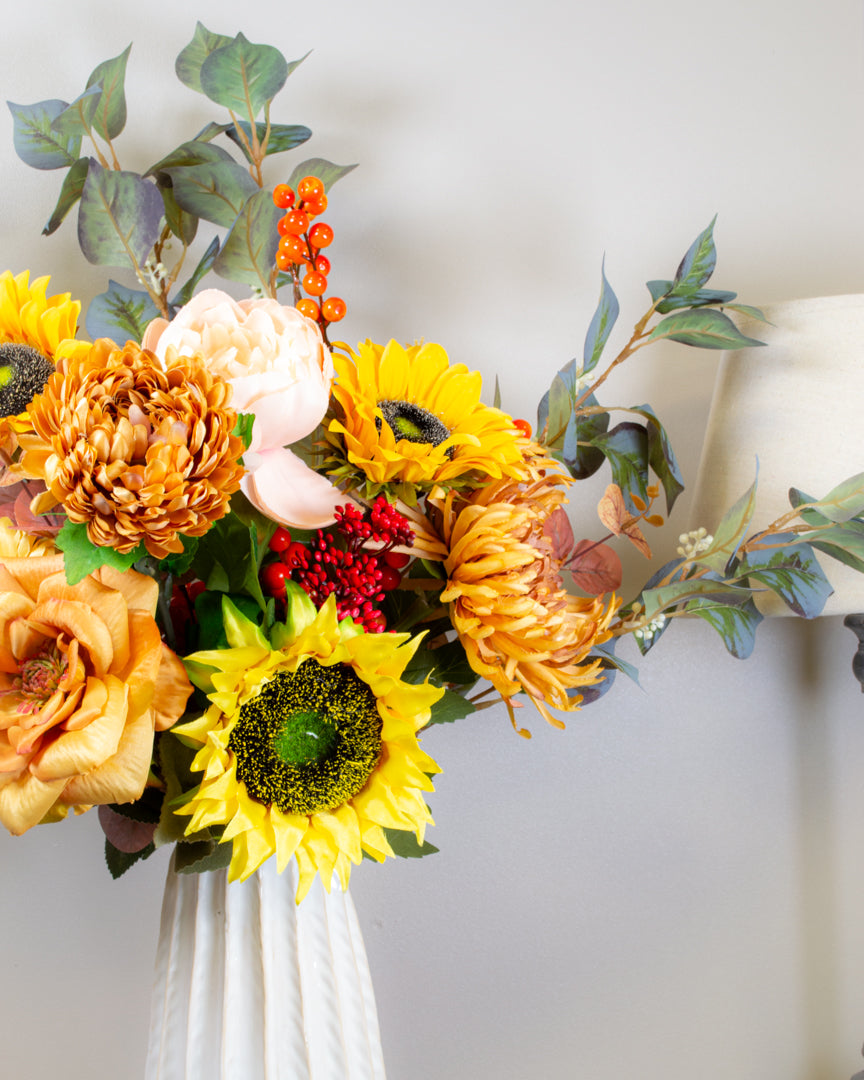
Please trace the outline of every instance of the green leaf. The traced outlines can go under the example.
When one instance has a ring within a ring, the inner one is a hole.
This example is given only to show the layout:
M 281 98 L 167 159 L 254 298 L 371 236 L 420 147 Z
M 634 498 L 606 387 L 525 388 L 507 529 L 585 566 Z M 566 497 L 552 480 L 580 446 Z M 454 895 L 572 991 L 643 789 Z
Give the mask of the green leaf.
M 233 38 L 211 32 L 198 20 L 191 42 L 180 53 L 175 62 L 175 72 L 179 80 L 193 90 L 203 93 L 200 75 L 202 65 L 212 52 L 231 43 Z
M 645 417 L 649 421 L 646 427 L 648 442 L 648 463 L 662 484 L 666 498 L 667 513 L 671 513 L 674 504 L 678 497 L 684 490 L 683 478 L 666 431 L 650 406 L 646 404 L 629 410 Z
M 154 824 L 159 821 L 162 803 L 164 797 L 162 792 L 152 787 L 147 787 L 140 798 L 132 803 L 116 804 L 108 804 L 110 809 L 115 813 L 130 820 L 141 823 Z
M 214 840 L 206 841 L 186 841 L 178 843 L 174 852 L 174 868 L 177 873 L 192 874 L 227 868 L 231 862 L 232 852 L 232 846 L 230 842 L 221 843 Z
M 724 305 L 730 310 L 735 311 L 748 317 L 761 322 L 769 323 L 769 321 L 761 310 L 755 307 L 749 305 L 728 303 Z
M 588 329 L 584 343 L 582 373 L 588 373 L 595 367 L 600 359 L 610 334 L 618 317 L 620 308 L 617 298 L 605 276 L 605 258 L 601 270 L 601 290 L 598 305 Z
M 711 308 L 701 308 L 694 310 L 679 311 L 667 316 L 651 331 L 646 340 L 653 341 L 665 339 L 700 348 L 730 350 L 763 345 L 764 343 L 743 335 L 728 316 Z
M 92 120 L 92 125 L 100 136 L 110 141 L 117 137 L 125 127 L 127 116 L 124 87 L 127 61 L 131 48 L 131 43 L 120 55 L 99 64 L 90 75 L 86 85 L 88 89 L 97 85 L 102 87 L 102 94 Z
M 675 582 L 661 587 L 644 590 L 641 597 L 645 612 L 645 617 L 650 620 L 679 605 L 697 598 L 726 599 L 743 604 L 751 594 L 751 590 L 742 584 L 731 583 L 708 576 Z
M 92 86 L 86 90 L 60 113 L 55 118 L 52 122 L 52 130 L 62 137 L 80 136 L 90 132 L 102 92 L 102 86 Z
M 166 222 L 172 233 L 187 247 L 191 244 L 197 233 L 199 218 L 181 207 L 176 200 L 173 189 L 173 184 L 167 174 L 161 174 L 157 181 L 158 188 L 162 197 Z
M 440 850 L 425 840 L 422 845 L 418 844 L 416 837 L 411 831 L 392 829 L 384 827 L 384 831 L 386 838 L 397 857 L 408 858 L 420 858 L 437 853 Z
M 265 156 L 288 151 L 311 139 L 312 133 L 309 128 L 301 125 L 286 125 L 272 124 L 270 130 L 269 136 L 265 150 Z M 245 143 L 238 133 L 237 128 L 233 124 L 226 127 L 225 133 L 233 142 L 239 146 L 247 161 L 251 162 L 252 158 L 246 147 L 246 143 L 251 144 L 251 125 L 247 122 L 239 122 L 238 126 L 245 137 Z M 258 122 L 256 128 L 259 144 L 263 143 L 267 130 L 266 123 Z
M 716 250 L 713 238 L 713 229 L 716 219 L 716 214 L 709 225 L 696 239 L 687 251 L 676 272 L 673 288 L 674 294 L 681 295 L 699 290 L 710 279 L 716 264 Z
M 630 495 L 635 494 L 646 504 L 648 500 L 647 492 L 648 480 L 648 435 L 645 428 L 635 423 L 623 422 L 607 433 L 595 436 L 591 440 L 592 445 L 601 450 L 608 460 L 612 471 L 613 480 L 621 490 L 630 513 L 639 513 Z
M 681 296 L 671 295 L 663 299 L 656 307 L 657 312 L 663 314 L 673 311 L 688 308 L 696 308 L 711 305 L 720 305 L 729 306 L 729 301 L 735 300 L 737 293 L 726 291 L 701 289 Z
M 172 553 L 159 561 L 159 570 L 177 576 L 185 574 L 190 568 L 196 556 L 200 538 L 180 533 L 179 537 L 183 546 L 183 551 L 179 553 Z
M 192 774 L 191 765 L 197 753 L 196 749 L 188 746 L 170 731 L 157 735 L 157 749 L 159 769 L 166 788 L 154 840 L 157 847 L 183 840 L 189 817 L 177 815 L 174 811 L 185 793 L 191 793 L 200 783 L 200 774 Z
M 288 65 L 280 51 L 272 46 L 250 43 L 241 32 L 233 41 L 210 52 L 200 67 L 200 89 L 212 100 L 228 109 L 236 116 L 254 118 L 284 85 L 289 73 Z
M 107 291 L 95 297 L 88 308 L 86 319 L 87 334 L 94 340 L 106 336 L 121 346 L 130 340 L 138 342 L 142 339 L 144 331 L 151 320 L 160 316 L 160 312 L 146 291 L 130 289 L 110 279 Z
M 459 640 L 455 640 L 434 649 L 421 648 L 417 650 L 402 675 L 404 681 L 415 684 L 428 680 L 437 686 L 459 686 L 468 689 L 477 682 L 478 677 L 469 664 L 464 648 Z
M 735 568 L 735 578 L 744 578 L 752 585 L 754 581 L 766 587 L 781 598 L 798 616 L 812 619 L 820 614 L 828 597 L 833 593 L 833 589 L 821 568 L 812 549 L 808 544 L 798 542 L 795 534 L 776 534 L 771 538 L 773 543 L 781 543 L 785 538 L 794 541 L 778 549 L 749 551 Z
M 247 170 L 232 160 L 215 162 L 207 162 L 192 166 L 165 168 L 161 170 L 171 176 L 174 197 L 179 206 L 191 214 L 205 219 L 225 228 L 231 228 L 247 200 L 259 190 Z
M 233 157 L 225 150 L 218 146 L 199 138 L 181 144 L 147 170 L 144 176 L 155 176 L 174 168 L 190 167 L 202 164 L 227 162 L 236 164 Z
M 499 379 L 497 374 L 496 374 L 493 398 L 492 404 L 494 408 L 499 409 L 501 408 L 501 395 Z
M 52 122 L 69 107 L 67 102 L 55 98 L 28 105 L 17 104 L 7 100 L 7 105 L 13 117 L 13 145 L 18 156 L 29 166 L 43 170 L 51 170 L 74 165 L 80 152 L 82 138 L 80 130 L 63 135 L 52 128 Z
M 268 295 L 270 273 L 274 266 L 279 237 L 277 223 L 283 212 L 274 206 L 270 192 L 262 189 L 249 198 L 227 236 L 220 251 L 214 260 L 213 269 L 221 277 L 255 287 L 261 287 Z
M 83 191 L 90 162 L 88 158 L 82 157 L 72 165 L 64 178 L 56 206 L 51 216 L 42 231 L 42 235 L 51 235 L 61 224 L 71 209 L 80 199 Z
M 693 613 L 713 627 L 720 635 L 728 651 L 737 658 L 744 659 L 750 656 L 754 647 L 756 630 L 763 617 L 754 604 L 751 595 L 742 601 L 728 597 L 716 598 L 699 597 L 687 604 L 686 610 Z
M 611 415 L 606 411 L 582 416 L 575 414 L 571 415 L 562 450 L 570 473 L 577 480 L 586 479 L 595 473 L 605 461 L 605 456 L 602 450 L 591 444 L 593 440 L 607 432 Z M 595 407 L 599 404 L 593 392 L 582 404 L 586 407 Z M 576 454 L 572 454 L 571 440 L 574 435 L 576 443 Z M 571 435 L 571 427 L 575 429 Z
M 711 545 L 698 556 L 698 563 L 718 573 L 724 573 L 744 539 L 754 512 L 757 482 L 756 479 L 744 494 L 724 515 L 715 533 Z
M 212 269 L 220 246 L 218 237 L 214 237 L 189 279 L 171 300 L 172 304 L 176 306 L 182 306 L 189 302 L 202 278 Z
M 462 695 L 449 689 L 445 689 L 443 697 L 432 706 L 430 719 L 428 725 L 444 723 L 451 723 L 476 711 L 476 707 Z
M 113 879 L 118 879 L 137 862 L 146 859 L 155 852 L 155 846 L 152 842 L 142 849 L 133 853 L 121 852 L 106 839 L 105 844 L 105 861 Z
M 156 186 L 133 172 L 106 170 L 92 159 L 80 202 L 78 222 L 79 245 L 90 263 L 120 265 L 132 260 L 136 266 L 142 265 L 158 238 L 163 210 L 162 199 Z
M 315 157 L 302 162 L 294 168 L 288 181 L 289 185 L 295 188 L 301 179 L 307 176 L 315 176 L 323 182 L 327 191 L 339 180 L 356 168 L 357 164 L 341 166 L 324 159 Z
M 146 551 L 141 544 L 128 554 L 121 554 L 113 548 L 97 546 L 88 539 L 86 525 L 82 523 L 74 523 L 67 519 L 55 539 L 56 546 L 64 553 L 64 563 L 67 581 L 70 585 L 74 585 L 104 564 L 121 571 L 131 568 L 134 562 L 146 555 Z
M 543 396 L 538 407 L 537 429 L 546 446 L 556 449 L 561 449 L 569 420 L 572 412 L 572 399 L 565 380 L 560 372 L 555 376 L 549 389 Z
M 233 430 L 232 434 L 239 437 L 243 440 L 244 446 L 247 451 L 251 444 L 252 432 L 255 418 L 253 413 L 239 413 L 237 417 L 237 421 Z
M 860 473 L 846 479 L 834 488 L 825 496 L 815 502 L 814 506 L 825 518 L 836 523 L 846 522 L 864 512 L 864 473 Z

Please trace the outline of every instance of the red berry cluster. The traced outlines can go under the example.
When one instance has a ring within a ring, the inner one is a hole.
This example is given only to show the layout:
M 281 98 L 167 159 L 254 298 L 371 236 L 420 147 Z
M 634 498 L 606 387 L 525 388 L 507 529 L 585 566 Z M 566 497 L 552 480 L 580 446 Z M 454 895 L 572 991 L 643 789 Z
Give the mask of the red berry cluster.
M 280 239 L 276 257 L 276 265 L 280 270 L 291 274 L 295 285 L 295 307 L 304 315 L 318 322 L 324 330 L 328 324 L 339 321 L 345 316 L 347 309 L 345 302 L 339 297 L 324 299 L 331 267 L 330 260 L 319 252 L 332 243 L 334 235 L 332 227 L 323 222 L 310 223 L 312 219 L 324 212 L 327 206 L 327 198 L 323 182 L 315 176 L 307 176 L 298 183 L 296 192 L 287 184 L 278 184 L 273 190 L 273 199 L 276 206 L 287 211 L 278 224 Z M 308 297 L 299 299 L 301 285 Z
M 379 497 L 371 509 L 363 512 L 351 503 L 336 509 L 336 533 L 318 530 L 313 540 L 307 544 L 292 541 L 289 530 L 278 528 L 270 541 L 270 548 L 279 558 L 267 564 L 261 570 L 262 587 L 272 596 L 283 598 L 287 579 L 297 581 L 318 608 L 333 594 L 336 600 L 339 619 L 351 617 L 368 632 L 381 632 L 386 626 L 385 616 L 377 607 L 384 599 L 387 592 L 398 587 L 402 576 L 400 572 L 410 562 L 407 554 L 393 548 L 413 546 L 413 533 L 407 520 L 383 497 Z M 379 546 L 373 551 L 362 550 L 367 541 Z

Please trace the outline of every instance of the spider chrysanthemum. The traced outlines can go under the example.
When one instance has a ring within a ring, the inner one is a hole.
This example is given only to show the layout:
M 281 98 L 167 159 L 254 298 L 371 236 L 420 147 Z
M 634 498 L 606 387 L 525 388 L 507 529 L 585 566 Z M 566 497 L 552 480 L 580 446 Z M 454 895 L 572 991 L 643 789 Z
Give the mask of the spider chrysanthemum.
M 289 593 L 290 622 L 276 626 L 269 640 L 226 599 L 222 607 L 229 648 L 194 653 L 186 661 L 193 679 L 208 692 L 210 706 L 202 717 L 173 729 L 182 738 L 200 746 L 191 769 L 204 775 L 200 785 L 176 812 L 190 817 L 187 835 L 212 826 L 226 826 L 220 840 L 233 844 L 229 878 L 243 880 L 274 854 L 280 872 L 295 858 L 299 869 L 298 901 L 306 894 L 317 872 L 328 891 L 334 872 L 346 888 L 352 863 L 359 863 L 364 853 L 379 861 L 394 853 L 384 830 L 408 830 L 422 843 L 426 825 L 433 823 L 424 796 L 434 788 L 429 776 L 441 770 L 420 748 L 416 733 L 429 721 L 431 707 L 444 692 L 428 683 L 408 684 L 401 676 L 422 639 L 405 634 L 366 634 L 349 619 L 339 622 L 332 596 L 319 611 L 296 585 Z
M 389 489 L 405 498 L 439 484 L 452 487 L 515 475 L 521 460 L 515 441 L 517 433 L 509 416 L 480 402 L 481 376 L 460 364 L 451 365 L 443 348 L 433 343 L 404 347 L 392 340 L 385 347 L 367 341 L 348 355 L 334 354 L 336 378 L 332 392 L 335 416 L 329 424 L 330 474 L 336 481 L 363 488 L 368 496 Z
M 555 462 L 535 446 L 526 457 L 533 478 L 523 482 L 498 481 L 478 490 L 466 500 L 453 493 L 439 503 L 442 537 L 449 552 L 443 564 L 448 581 L 440 601 L 449 604 L 450 616 L 474 672 L 490 681 L 509 705 L 513 696 L 524 692 L 548 722 L 559 728 L 565 726 L 549 712 L 549 706 L 566 712 L 579 707 L 578 688 L 596 683 L 602 675 L 600 660 L 588 658 L 593 646 L 610 638 L 608 627 L 618 605 L 615 597 L 584 598 L 567 593 L 561 579 L 561 564 L 545 526 L 551 515 L 567 501 L 563 490 L 567 482 Z
M 181 535 L 201 536 L 228 510 L 229 495 L 238 490 L 244 467 L 238 463 L 245 445 L 233 433 L 238 414 L 229 406 L 231 390 L 226 383 L 210 374 L 197 358 L 170 358 L 163 363 L 131 341 L 121 348 L 104 338 L 91 345 L 80 343 L 62 354 L 54 373 L 27 410 L 33 431 L 18 438 L 23 451 L 20 463 L 24 475 L 43 480 L 47 490 L 33 500 L 32 511 L 39 514 L 61 504 L 70 521 L 85 524 L 90 541 L 128 554 L 142 544 L 156 559 L 182 550 Z

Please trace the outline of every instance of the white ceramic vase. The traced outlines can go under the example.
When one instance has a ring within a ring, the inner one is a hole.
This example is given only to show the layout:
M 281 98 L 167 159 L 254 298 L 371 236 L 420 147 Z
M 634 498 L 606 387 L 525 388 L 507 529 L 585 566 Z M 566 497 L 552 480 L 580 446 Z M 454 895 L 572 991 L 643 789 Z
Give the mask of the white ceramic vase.
M 186 875 L 169 870 L 163 904 L 152 1004 L 146 1080 L 385 1080 L 371 977 L 353 903 L 336 882 L 328 895 L 318 879 L 299 907 L 294 902 L 297 880 L 294 864 L 278 876 L 273 858 L 245 883 L 228 883 L 226 870 Z

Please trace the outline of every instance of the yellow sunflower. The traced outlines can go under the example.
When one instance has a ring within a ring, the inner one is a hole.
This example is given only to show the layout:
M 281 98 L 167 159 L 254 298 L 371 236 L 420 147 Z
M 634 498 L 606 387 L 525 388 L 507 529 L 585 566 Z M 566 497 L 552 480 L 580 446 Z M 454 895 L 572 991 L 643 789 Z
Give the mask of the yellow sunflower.
M 15 276 L 7 270 L 0 275 L 0 436 L 7 440 L 12 432 L 31 430 L 25 410 L 34 396 L 41 391 L 54 368 L 55 358 L 60 344 L 75 337 L 81 305 L 67 294 L 47 296 L 47 287 L 50 279 L 46 275 L 29 284 L 29 272 L 25 271 Z
M 244 880 L 274 853 L 280 873 L 294 857 L 299 867 L 298 903 L 319 873 L 328 892 L 335 871 L 343 888 L 347 887 L 351 864 L 360 862 L 364 852 L 379 862 L 394 854 L 384 829 L 411 831 L 422 844 L 426 825 L 433 823 L 423 794 L 434 789 L 429 776 L 441 770 L 420 748 L 416 733 L 429 721 L 431 708 L 444 691 L 428 684 L 411 685 L 400 678 L 422 639 L 405 634 L 364 634 L 350 619 L 339 622 L 332 596 L 318 612 L 305 594 L 298 586 L 289 591 L 289 622 L 275 626 L 270 640 L 227 599 L 223 599 L 223 619 L 229 648 L 195 653 L 185 660 L 192 679 L 207 692 L 211 704 L 202 717 L 174 728 L 176 734 L 200 747 L 191 768 L 205 775 L 178 814 L 190 815 L 187 836 L 212 826 L 226 826 L 220 840 L 233 844 L 229 880 Z
M 435 343 L 405 347 L 392 340 L 384 347 L 367 341 L 346 356 L 334 352 L 335 381 L 332 392 L 336 417 L 330 421 L 328 441 L 333 449 L 329 471 L 336 481 L 347 480 L 353 485 L 364 484 L 367 497 L 388 489 L 408 500 L 413 500 L 415 490 L 429 490 L 437 484 L 453 487 L 470 481 L 479 482 L 515 475 L 521 459 L 515 441 L 518 434 L 509 415 L 480 402 L 481 376 L 460 364 L 451 365 L 443 348 Z
M 563 487 L 570 481 L 536 444 L 525 456 L 532 478 L 522 482 L 498 481 L 476 491 L 466 500 L 451 492 L 444 500 L 433 500 L 440 514 L 442 537 L 449 552 L 443 564 L 448 580 L 440 601 L 449 604 L 449 614 L 473 670 L 491 682 L 506 702 L 516 728 L 511 698 L 524 692 L 548 722 L 562 729 L 564 724 L 550 713 L 549 707 L 568 712 L 579 707 L 581 695 L 568 693 L 598 681 L 602 674 L 600 660 L 587 658 L 593 646 L 610 638 L 608 626 L 620 602 L 615 598 L 583 598 L 568 593 L 562 584 L 560 560 L 544 527 L 553 512 L 567 502 Z

